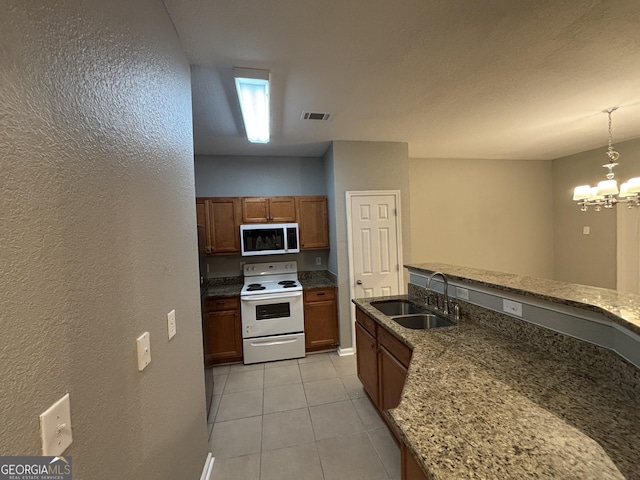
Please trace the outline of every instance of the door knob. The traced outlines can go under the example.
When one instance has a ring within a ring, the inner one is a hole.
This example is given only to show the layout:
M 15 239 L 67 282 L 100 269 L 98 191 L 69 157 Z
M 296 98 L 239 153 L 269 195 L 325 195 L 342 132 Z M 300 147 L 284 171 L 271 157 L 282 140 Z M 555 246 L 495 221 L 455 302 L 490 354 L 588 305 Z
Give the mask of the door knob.
M 356 283 L 358 285 L 362 285 L 362 281 L 361 280 L 357 280 Z

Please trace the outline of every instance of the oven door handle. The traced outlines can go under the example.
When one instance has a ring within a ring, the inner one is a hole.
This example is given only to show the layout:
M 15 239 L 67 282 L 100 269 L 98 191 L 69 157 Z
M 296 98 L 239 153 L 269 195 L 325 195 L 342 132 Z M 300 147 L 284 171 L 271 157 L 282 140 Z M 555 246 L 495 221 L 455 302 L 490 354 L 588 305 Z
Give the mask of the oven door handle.
M 290 292 L 292 293 L 276 294 L 271 294 L 267 295 L 255 296 L 241 297 L 241 301 L 246 302 L 255 302 L 268 300 L 277 299 L 293 298 L 302 296 L 302 292 Z
M 292 339 L 279 340 L 271 341 L 263 341 L 257 340 L 251 341 L 251 346 L 260 347 L 267 346 L 282 345 L 296 342 L 300 339 L 294 338 Z

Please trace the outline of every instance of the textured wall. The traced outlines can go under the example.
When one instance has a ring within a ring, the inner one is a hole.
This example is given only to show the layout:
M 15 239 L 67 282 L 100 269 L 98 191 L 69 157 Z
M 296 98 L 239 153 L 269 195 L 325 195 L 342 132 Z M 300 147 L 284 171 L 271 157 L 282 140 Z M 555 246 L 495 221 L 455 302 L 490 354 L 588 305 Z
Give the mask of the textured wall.
M 553 278 L 553 221 L 552 170 L 551 161 L 526 161 L 447 159 L 410 159 L 411 186 L 413 258 L 415 262 L 440 262 L 544 278 Z
M 602 168 L 602 164 L 607 163 L 606 146 L 600 148 L 554 160 L 553 167 L 554 223 L 555 279 L 563 281 L 616 289 L 616 209 L 596 212 L 591 208 L 586 212 L 581 212 L 572 199 L 573 188 L 578 185 L 587 184 L 594 186 L 600 181 L 605 179 L 606 169 Z M 616 178 L 620 184 L 632 177 L 640 176 L 640 139 L 613 145 L 620 154 L 619 165 L 615 169 Z M 590 226 L 590 235 L 583 235 L 583 226 Z
M 333 201 L 329 203 L 330 229 L 335 229 L 335 237 L 332 236 L 332 252 L 329 259 L 330 270 L 338 276 L 340 328 L 340 344 L 342 348 L 352 347 L 352 327 L 351 318 L 352 306 L 350 296 L 346 211 L 346 191 L 384 190 L 401 190 L 401 211 L 404 263 L 411 262 L 411 220 L 409 196 L 409 174 L 407 153 L 409 148 L 406 143 L 390 142 L 334 141 L 331 149 L 332 155 L 327 156 L 327 174 L 333 176 L 327 180 L 333 184 L 327 187 L 333 194 Z
M 25 2 L 21 0 L 4 0 L 0 20 L 0 152 L 0 323 L 4 329 L 0 341 L 0 452 L 4 455 L 41 453 L 38 415 L 69 391 L 75 443 L 65 453 L 74 456 L 74 479 L 154 479 L 198 478 L 207 452 L 196 241 L 189 67 L 162 1 L 84 0 Z M 146 330 L 151 333 L 152 363 L 144 372 L 137 372 L 135 339 Z M 166 334 L 166 313 L 176 308 L 178 335 L 169 343 Z

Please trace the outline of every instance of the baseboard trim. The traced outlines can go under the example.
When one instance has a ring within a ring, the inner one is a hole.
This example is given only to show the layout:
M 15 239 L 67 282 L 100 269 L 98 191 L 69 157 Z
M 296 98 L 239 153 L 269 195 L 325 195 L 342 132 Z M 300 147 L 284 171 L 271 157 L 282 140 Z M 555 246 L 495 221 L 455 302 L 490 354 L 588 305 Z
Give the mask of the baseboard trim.
M 354 355 L 355 353 L 354 348 L 350 347 L 351 348 L 343 348 L 339 347 L 337 352 L 339 356 L 345 356 Z
M 215 461 L 215 457 L 213 457 L 211 452 L 209 452 L 207 457 L 205 463 L 201 476 L 200 480 L 211 480 L 213 471 L 213 466 Z

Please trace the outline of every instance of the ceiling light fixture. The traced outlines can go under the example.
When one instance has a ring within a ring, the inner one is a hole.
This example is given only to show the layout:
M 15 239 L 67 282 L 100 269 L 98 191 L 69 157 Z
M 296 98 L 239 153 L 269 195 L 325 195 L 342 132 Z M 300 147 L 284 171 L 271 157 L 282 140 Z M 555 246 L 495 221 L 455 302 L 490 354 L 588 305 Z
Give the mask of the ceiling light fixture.
M 619 152 L 615 151 L 612 145 L 612 128 L 611 113 L 618 108 L 613 106 L 605 111 L 608 115 L 608 148 L 606 154 L 609 159 L 608 163 L 603 164 L 603 167 L 608 169 L 606 176 L 607 180 L 600 181 L 594 188 L 588 185 L 583 185 L 575 187 L 573 196 L 573 200 L 577 202 L 583 212 L 586 212 L 589 206 L 593 206 L 595 211 L 600 211 L 602 207 L 609 209 L 613 208 L 617 203 L 627 203 L 629 208 L 640 206 L 640 177 L 632 178 L 621 185 L 619 190 L 613 169 L 618 165 Z
M 266 70 L 251 69 L 243 68 L 234 68 L 234 73 L 235 83 L 247 136 L 248 142 L 257 143 L 268 143 L 270 139 L 270 118 L 269 99 L 270 95 L 269 90 L 270 72 Z

